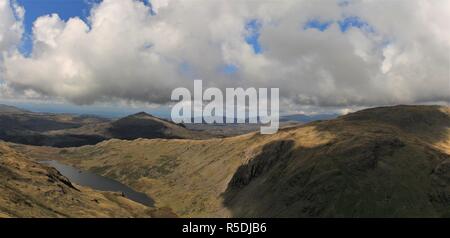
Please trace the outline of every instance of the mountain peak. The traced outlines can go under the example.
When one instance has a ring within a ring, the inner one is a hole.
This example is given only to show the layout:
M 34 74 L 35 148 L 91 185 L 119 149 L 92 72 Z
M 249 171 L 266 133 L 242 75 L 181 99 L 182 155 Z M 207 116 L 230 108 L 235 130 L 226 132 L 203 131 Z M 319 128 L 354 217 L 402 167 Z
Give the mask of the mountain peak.
M 398 105 L 396 106 L 373 108 L 363 110 L 340 117 L 342 119 L 349 121 L 369 121 L 381 123 L 396 126 L 407 131 L 414 132 L 425 132 L 431 129 L 446 126 L 444 127 L 450 126 L 450 120 L 449 122 L 450 112 L 450 107 L 434 105 L 430 106 L 426 105 Z
M 145 112 L 141 112 L 119 119 L 111 123 L 111 128 L 110 126 L 109 131 L 113 136 L 114 138 L 125 139 L 148 138 L 186 138 L 190 139 L 199 137 L 200 138 L 205 138 L 204 134 L 199 132 L 191 131 L 182 126 L 165 119 L 159 118 Z
M 130 115 L 131 117 L 134 116 L 149 116 L 154 117 L 152 115 L 147 113 L 143 111 Z

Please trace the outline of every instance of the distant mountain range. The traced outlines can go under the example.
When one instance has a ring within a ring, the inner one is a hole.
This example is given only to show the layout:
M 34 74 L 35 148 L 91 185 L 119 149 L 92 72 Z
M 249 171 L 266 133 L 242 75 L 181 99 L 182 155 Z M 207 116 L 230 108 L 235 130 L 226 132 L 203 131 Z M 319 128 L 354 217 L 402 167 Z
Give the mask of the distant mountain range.
M 327 120 L 336 118 L 340 115 L 338 114 L 313 114 L 309 115 L 303 114 L 291 114 L 293 115 L 288 115 L 280 116 L 279 121 L 282 122 L 293 122 L 308 123 L 313 121 L 322 120 Z M 231 123 L 236 123 L 237 125 L 237 118 L 231 118 L 223 117 L 223 122 L 225 122 L 228 120 L 233 122 Z M 197 121 L 201 121 L 206 124 L 205 120 L 202 119 Z M 259 122 L 260 122 L 259 117 L 255 120 Z M 248 122 L 250 118 L 246 118 L 246 122 Z M 195 121 L 195 118 L 192 118 L 191 121 Z M 217 123 L 220 124 L 222 123 Z
M 298 122 L 307 123 L 320 120 L 328 120 L 337 118 L 340 115 L 338 114 L 315 114 L 311 115 L 299 114 L 295 114 L 291 115 L 281 116 L 280 119 L 281 122 L 294 121 Z
M 122 139 L 153 138 L 158 138 L 199 139 L 212 137 L 205 133 L 197 131 L 191 131 L 187 129 L 182 125 L 178 125 L 166 120 L 161 119 L 142 112 L 116 120 L 112 120 L 95 116 L 89 115 L 55 114 L 51 113 L 36 113 L 4 105 L 0 105 L 0 140 L 23 144 L 43 146 L 66 147 L 70 147 L 94 144 L 113 138 Z
M 154 138 L 169 139 L 205 139 L 215 137 L 220 137 L 237 135 L 259 130 L 260 125 L 250 124 L 216 124 L 212 125 L 206 124 L 176 124 L 168 120 L 153 116 L 144 112 L 137 113 L 117 120 L 113 120 L 92 115 L 59 114 L 51 113 L 38 113 L 29 111 L 6 105 L 0 105 L 0 140 L 23 144 L 42 146 L 65 147 L 72 147 L 97 144 L 102 141 L 115 138 L 129 140 L 144 138 L 150 139 Z M 337 115 L 324 115 L 311 116 L 305 115 L 294 115 L 284 116 L 280 118 L 282 126 L 290 125 L 293 123 L 305 123 L 317 120 L 323 120 L 337 117 Z

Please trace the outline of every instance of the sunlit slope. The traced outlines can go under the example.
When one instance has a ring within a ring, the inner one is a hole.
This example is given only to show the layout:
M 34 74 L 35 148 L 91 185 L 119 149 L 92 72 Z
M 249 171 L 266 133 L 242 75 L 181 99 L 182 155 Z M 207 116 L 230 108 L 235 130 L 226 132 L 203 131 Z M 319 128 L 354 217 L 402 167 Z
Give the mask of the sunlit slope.
M 31 161 L 24 156 L 3 143 L 0 143 L 0 217 L 145 217 L 166 216 L 171 214 L 162 210 L 153 208 L 149 208 L 129 200 L 117 193 L 105 192 L 99 192 L 73 184 L 53 169 Z
M 286 128 L 273 135 L 249 134 L 232 138 L 203 140 L 139 140 L 131 141 L 111 140 L 97 145 L 65 150 L 46 148 L 20 148 L 33 157 L 58 159 L 71 164 L 118 180 L 150 195 L 156 202 L 156 206 L 169 206 L 180 216 L 235 217 L 450 217 L 450 115 L 448 107 L 428 106 L 397 106 L 371 109 L 347 115 L 334 120 L 312 123 L 298 127 Z

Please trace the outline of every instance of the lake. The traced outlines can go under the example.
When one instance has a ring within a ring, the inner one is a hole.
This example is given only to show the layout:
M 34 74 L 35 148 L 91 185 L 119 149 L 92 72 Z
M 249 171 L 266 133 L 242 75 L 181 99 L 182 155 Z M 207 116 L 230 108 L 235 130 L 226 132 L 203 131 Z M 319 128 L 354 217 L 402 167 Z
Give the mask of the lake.
M 149 197 L 146 194 L 138 192 L 123 184 L 115 180 L 108 178 L 92 173 L 88 171 L 82 171 L 78 169 L 68 165 L 63 164 L 53 160 L 49 160 L 47 161 L 40 161 L 40 163 L 53 167 L 59 171 L 63 176 L 67 177 L 70 181 L 79 185 L 89 187 L 96 190 L 104 191 L 121 192 L 129 199 L 149 207 L 154 207 L 154 201 Z

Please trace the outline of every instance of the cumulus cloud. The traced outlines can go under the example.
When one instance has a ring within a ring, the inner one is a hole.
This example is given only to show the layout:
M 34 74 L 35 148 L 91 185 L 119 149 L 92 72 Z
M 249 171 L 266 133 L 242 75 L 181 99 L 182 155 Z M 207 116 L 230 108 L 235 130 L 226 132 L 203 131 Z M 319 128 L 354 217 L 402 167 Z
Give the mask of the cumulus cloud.
M 8 56 L 11 52 L 15 51 L 20 44 L 21 37 L 23 32 L 22 22 L 24 14 L 24 9 L 16 4 L 15 2 L 11 2 L 2 0 L 0 2 L 0 96 L 4 98 L 13 97 L 15 96 L 14 90 L 8 87 L 4 80 L 3 75 L 4 70 L 3 65 L 3 59 Z
M 0 51 L 2 55 L 14 49 L 20 42 L 21 37 L 22 33 L 22 21 L 24 13 L 24 9 L 19 6 L 13 2 L 11 6 L 10 1 L 2 0 L 0 3 Z
M 0 4 L 0 25 L 0 50 L 5 53 L 2 76 L 9 86 L 18 91 L 31 91 L 47 97 L 62 98 L 78 104 L 88 104 L 99 101 L 125 100 L 164 104 L 169 101 L 171 91 L 177 87 L 192 87 L 192 79 L 201 78 L 207 86 L 228 87 L 279 87 L 282 101 L 289 105 L 338 106 L 367 106 L 400 103 L 417 103 L 433 101 L 450 101 L 450 2 L 446 0 L 376 0 L 333 1 L 325 0 L 266 1 L 154 0 L 151 5 L 138 0 L 105 0 L 93 8 L 88 23 L 76 17 L 63 22 L 56 14 L 39 17 L 33 25 L 33 53 L 27 57 L 11 49 L 17 42 L 17 34 L 7 30 L 16 27 L 19 35 L 21 26 L 8 4 Z M 247 38 L 253 34 L 263 52 L 256 51 Z M 324 24 L 322 29 L 307 24 L 312 21 Z M 251 29 L 248 22 L 257 22 L 258 29 Z M 235 69 L 229 72 L 223 69 L 231 66 Z

